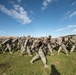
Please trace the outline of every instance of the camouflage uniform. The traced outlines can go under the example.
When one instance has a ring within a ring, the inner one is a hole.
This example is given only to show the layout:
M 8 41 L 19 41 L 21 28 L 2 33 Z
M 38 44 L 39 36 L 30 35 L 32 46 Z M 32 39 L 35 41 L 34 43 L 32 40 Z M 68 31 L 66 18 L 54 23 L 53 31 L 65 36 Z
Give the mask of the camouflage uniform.
M 48 50 L 52 56 L 53 55 L 55 54 L 52 53 L 53 47 L 54 49 L 52 42 L 53 44 L 53 41 L 50 35 L 47 39 L 47 46 Z
M 11 54 L 12 52 L 11 48 L 12 42 L 12 38 L 8 39 L 5 39 L 7 40 L 3 41 L 2 45 L 3 51 L 3 53 L 5 53 L 7 49 L 8 49 Z
M 58 44 L 59 44 L 58 56 L 60 52 L 62 49 L 65 51 L 66 55 L 68 55 L 68 52 L 66 48 L 66 44 L 65 37 L 61 37 Z
M 16 50 L 19 49 L 18 44 L 19 41 L 17 37 L 16 39 L 12 40 L 13 48 L 14 49 Z
M 70 39 L 70 44 L 71 42 L 72 47 L 70 51 L 71 54 L 75 49 L 76 47 L 76 39 L 73 35 Z
M 21 54 L 19 55 L 22 55 L 25 50 L 27 50 L 28 54 L 31 56 L 32 56 L 31 49 L 31 37 L 29 35 L 25 41 L 24 45 L 21 46 Z M 25 49 L 25 48 L 26 48 L 26 49 Z
M 40 58 L 41 58 L 42 61 L 44 65 L 44 67 L 48 67 L 47 63 L 46 65 L 47 61 L 46 63 L 46 59 L 43 49 L 43 41 L 42 40 L 38 41 L 37 45 L 34 47 L 38 49 L 37 51 L 36 49 L 36 54 L 30 62 L 32 63 L 36 60 Z

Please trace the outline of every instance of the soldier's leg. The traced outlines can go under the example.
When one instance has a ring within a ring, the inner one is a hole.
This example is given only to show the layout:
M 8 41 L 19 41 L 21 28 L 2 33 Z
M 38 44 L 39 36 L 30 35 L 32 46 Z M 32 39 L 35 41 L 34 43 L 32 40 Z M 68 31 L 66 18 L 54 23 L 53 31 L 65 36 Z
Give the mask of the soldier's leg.
M 11 45 L 7 44 L 7 47 L 10 53 L 12 53 L 11 49 Z
M 34 61 L 40 58 L 39 54 L 37 52 L 36 55 L 32 58 L 33 59 L 29 62 L 33 64 Z
M 3 51 L 3 53 L 5 53 L 7 49 L 7 46 Z
M 68 54 L 68 52 L 65 45 L 63 43 L 62 47 L 66 54 L 67 56 Z
M 62 46 L 60 46 L 58 52 L 57 56 L 58 54 L 59 56 L 60 51 L 62 50 Z
M 75 48 L 75 45 L 72 45 L 72 47 L 70 51 L 71 54 L 74 50 Z
M 32 52 L 34 52 L 35 46 L 34 48 L 34 43 L 31 47 Z
M 45 68 L 50 66 L 47 65 L 45 54 L 44 56 L 44 54 L 41 48 L 39 50 L 39 54 L 41 59 L 43 63 Z
M 5 53 L 5 47 L 6 47 L 3 43 L 2 45 L 2 52 Z
M 7 46 L 3 47 L 3 53 L 5 53 L 7 49 Z
M 21 51 L 20 55 L 22 55 L 24 53 L 25 49 L 25 48 L 22 44 L 21 46 Z
M 50 53 L 52 54 L 50 55 L 55 55 L 52 53 L 52 49 L 50 45 L 51 44 L 48 44 L 48 48 Z
M 32 56 L 32 54 L 30 49 L 27 45 L 27 51 L 30 56 Z

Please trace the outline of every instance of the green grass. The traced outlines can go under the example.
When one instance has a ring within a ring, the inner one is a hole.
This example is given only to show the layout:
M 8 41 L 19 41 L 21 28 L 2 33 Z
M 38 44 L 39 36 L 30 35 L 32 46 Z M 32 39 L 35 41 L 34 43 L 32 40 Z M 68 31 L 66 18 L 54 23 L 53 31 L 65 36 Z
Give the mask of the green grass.
M 35 61 L 34 64 L 30 64 L 30 60 L 33 58 L 31 57 L 27 54 L 24 56 L 20 56 L 19 53 L 20 55 L 20 51 L 21 50 L 17 51 L 16 52 L 12 54 L 8 53 L 8 52 L 4 54 L 0 54 L 0 75 L 76 75 L 76 52 L 74 52 L 71 54 L 67 56 L 63 53 L 61 51 L 59 56 L 58 54 L 57 56 L 57 52 L 55 51 L 53 51 L 54 55 L 52 56 L 49 55 L 49 54 L 45 57 L 47 57 L 47 63 L 49 66 L 49 68 L 44 68 L 42 61 L 40 60 Z

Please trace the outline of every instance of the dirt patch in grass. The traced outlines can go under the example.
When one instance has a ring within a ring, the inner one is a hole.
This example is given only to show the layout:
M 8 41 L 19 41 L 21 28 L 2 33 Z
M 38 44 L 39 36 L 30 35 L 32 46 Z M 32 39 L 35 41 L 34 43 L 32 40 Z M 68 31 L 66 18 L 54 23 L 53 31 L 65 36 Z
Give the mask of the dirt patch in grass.
M 57 65 L 60 65 L 60 61 L 57 61 L 53 64 Z
M 9 63 L 0 63 L 0 69 L 3 68 L 9 68 L 10 67 Z

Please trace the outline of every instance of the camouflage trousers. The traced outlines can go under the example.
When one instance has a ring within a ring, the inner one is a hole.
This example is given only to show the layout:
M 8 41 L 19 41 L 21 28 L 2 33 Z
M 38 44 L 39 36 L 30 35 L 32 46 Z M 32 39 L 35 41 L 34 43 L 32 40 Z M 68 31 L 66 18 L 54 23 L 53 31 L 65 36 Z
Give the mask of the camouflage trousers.
M 72 45 L 72 49 L 71 47 L 70 53 L 71 53 L 75 50 L 76 46 L 76 45 Z
M 62 49 L 65 51 L 66 55 L 68 55 L 68 52 L 66 48 L 66 45 L 62 44 L 63 45 L 60 45 L 58 52 L 58 56 L 60 52 Z
M 32 52 L 31 54 L 31 50 L 29 46 L 26 46 L 26 47 L 22 45 L 21 48 L 21 54 L 20 54 L 21 56 L 24 52 L 25 51 L 27 50 L 27 52 L 31 57 Z
M 46 58 L 44 53 L 42 49 L 43 48 L 39 48 L 38 52 L 36 54 L 30 62 L 32 63 L 36 60 L 40 58 L 41 58 L 42 61 L 44 65 L 44 67 L 48 67 L 47 66 L 46 62 L 47 64 L 46 59 Z
M 12 53 L 11 46 L 10 44 L 6 44 L 6 47 L 3 52 L 4 53 L 7 51 L 5 50 L 9 50 L 10 53 Z
M 54 55 L 52 52 L 53 48 L 54 48 L 52 44 L 51 47 L 49 43 L 48 46 L 48 50 L 52 56 L 53 55 Z

